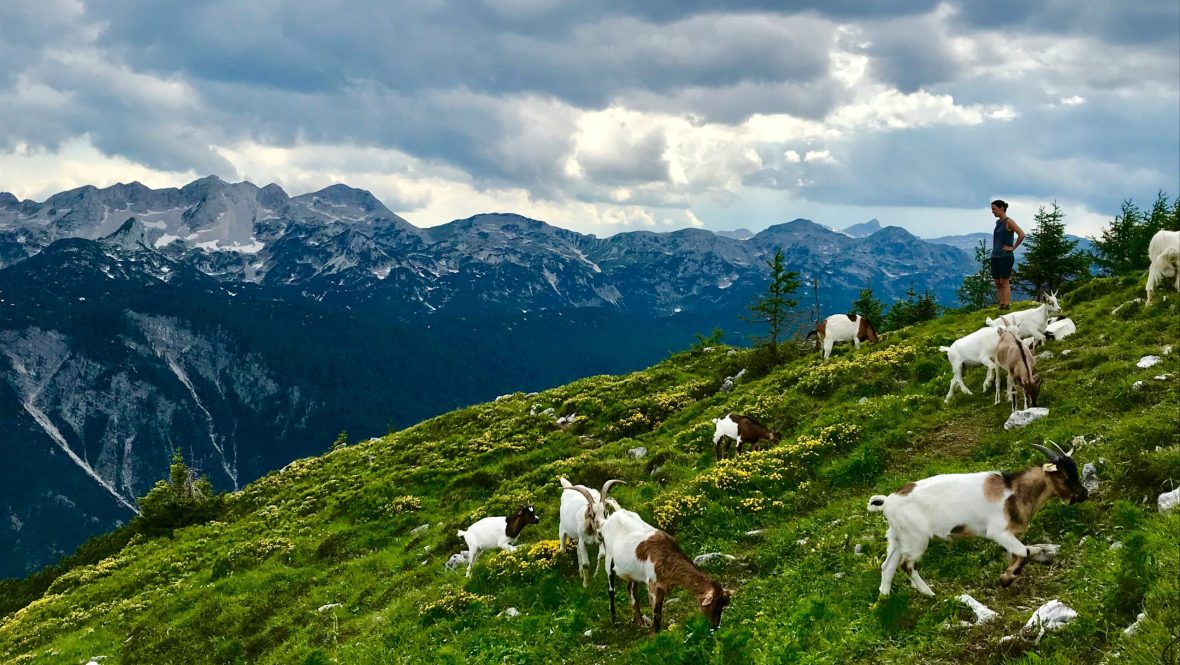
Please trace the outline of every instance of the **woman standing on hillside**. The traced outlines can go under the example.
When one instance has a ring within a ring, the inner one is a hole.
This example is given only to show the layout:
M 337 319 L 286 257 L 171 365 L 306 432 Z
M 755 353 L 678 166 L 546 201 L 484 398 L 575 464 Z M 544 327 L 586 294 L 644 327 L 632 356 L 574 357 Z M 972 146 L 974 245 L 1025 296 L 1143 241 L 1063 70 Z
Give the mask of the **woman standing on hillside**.
M 991 272 L 997 288 L 997 299 L 1001 312 L 1009 309 L 1011 298 L 1010 279 L 1014 264 L 1014 251 L 1022 242 L 1025 236 L 1023 231 L 1007 214 L 1008 203 L 998 199 L 991 203 L 991 212 L 997 219 L 993 232 L 993 239 L 991 259 Z

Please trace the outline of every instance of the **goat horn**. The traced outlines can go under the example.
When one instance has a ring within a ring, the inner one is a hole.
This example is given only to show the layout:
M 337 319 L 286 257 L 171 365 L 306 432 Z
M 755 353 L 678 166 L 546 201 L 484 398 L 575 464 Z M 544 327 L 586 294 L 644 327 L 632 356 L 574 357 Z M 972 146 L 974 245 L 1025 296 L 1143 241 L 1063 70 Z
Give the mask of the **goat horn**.
M 1052 462 L 1056 463 L 1061 456 L 1059 453 L 1052 451 L 1045 447 L 1034 443 L 1030 445 L 1041 452 Z
M 626 482 L 622 480 L 618 479 L 610 479 L 604 483 L 600 493 L 603 500 L 607 498 L 610 489 L 613 485 L 618 484 L 626 484 Z
M 563 489 L 569 491 L 576 491 L 582 494 L 591 506 L 595 503 L 594 499 L 589 489 L 581 484 Z
M 1051 440 L 1047 441 L 1063 456 L 1069 457 L 1071 454 L 1066 452 L 1057 444 Z

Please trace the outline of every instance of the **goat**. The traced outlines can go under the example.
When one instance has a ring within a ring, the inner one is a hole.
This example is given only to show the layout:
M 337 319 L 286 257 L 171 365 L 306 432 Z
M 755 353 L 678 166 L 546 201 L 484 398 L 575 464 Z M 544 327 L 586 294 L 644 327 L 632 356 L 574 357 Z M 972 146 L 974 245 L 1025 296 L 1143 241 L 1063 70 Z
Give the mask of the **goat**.
M 986 390 L 995 377 L 996 367 L 996 349 L 1003 329 L 988 327 L 984 327 L 957 340 L 949 346 L 939 346 L 940 351 L 945 352 L 951 365 L 953 374 L 949 389 L 944 401 L 949 402 L 957 385 L 967 396 L 972 394 L 963 381 L 962 374 L 964 368 L 981 365 L 987 368 L 987 372 L 982 389 Z M 996 378 L 995 390 L 997 404 L 999 399 L 999 384 Z
M 1044 295 L 1043 303 L 1035 308 L 1009 313 L 995 319 L 985 318 L 986 326 L 999 328 L 1008 325 L 1014 325 L 1018 330 L 1017 334 L 1021 339 L 1032 337 L 1033 341 L 1031 348 L 1036 344 L 1045 342 L 1050 318 L 1060 314 L 1061 309 L 1055 293 Z
M 1180 231 L 1160 230 L 1154 234 L 1149 244 L 1148 253 L 1150 265 L 1146 286 L 1146 305 L 1151 303 L 1155 285 L 1165 277 L 1175 275 L 1175 289 L 1180 292 Z
M 512 517 L 497 516 L 480 519 L 466 529 L 458 531 L 458 536 L 465 540 L 469 549 L 466 575 L 470 578 L 472 568 L 481 551 L 496 548 L 515 551 L 515 542 L 525 526 L 539 523 L 533 505 L 522 506 Z
M 723 439 L 728 439 L 736 441 L 736 456 L 741 454 L 743 444 L 748 444 L 756 451 L 758 441 L 765 440 L 771 443 L 777 442 L 781 437 L 779 433 L 770 430 L 760 424 L 752 418 L 734 413 L 728 413 L 724 418 L 711 420 L 715 425 L 715 430 L 713 438 L 714 450 L 714 459 L 720 459 L 724 448 L 730 447 L 721 445 Z
M 906 484 L 889 496 L 873 495 L 866 508 L 870 511 L 883 511 L 889 526 L 886 533 L 888 544 L 879 591 L 881 596 L 889 595 L 893 576 L 899 566 L 910 578 L 912 585 L 921 593 L 932 596 L 933 592 L 917 573 L 916 566 L 933 536 L 939 538 L 980 536 L 990 539 L 1005 548 L 1011 556 L 1011 563 L 999 580 L 1004 587 L 1009 586 L 1020 573 L 1029 557 L 1039 552 L 1025 545 L 1018 539 L 1035 515 L 1054 495 L 1071 505 L 1088 499 L 1088 491 L 1079 478 L 1077 466 L 1070 455 L 1051 442 L 1055 450 L 1031 444 L 1051 461 L 1016 474 L 993 472 L 939 475 Z
M 843 314 L 828 316 L 824 321 L 820 322 L 814 330 L 808 333 L 807 339 L 816 339 L 817 351 L 822 345 L 824 361 L 829 358 L 834 344 L 838 342 L 852 342 L 857 350 L 862 342 L 874 343 L 878 341 L 877 331 L 870 321 L 861 315 Z
M 1035 358 L 1010 328 L 1002 329 L 996 352 L 997 366 L 1006 372 L 1008 377 L 1006 396 L 1014 412 L 1015 410 L 1015 396 L 1013 390 L 1013 383 L 1020 385 L 1024 395 L 1024 408 L 1028 409 L 1030 400 L 1032 406 L 1036 407 L 1042 381 L 1035 373 Z M 999 378 L 997 374 L 996 380 L 998 388 Z
M 660 631 L 663 606 L 667 593 L 676 586 L 682 586 L 695 593 L 701 611 L 708 618 L 712 631 L 720 626 L 723 609 L 729 604 L 732 594 L 700 569 L 685 555 L 671 536 L 643 521 L 637 513 L 620 508 L 612 498 L 609 502 L 616 509 L 604 523 L 601 531 L 605 546 L 611 616 L 612 622 L 616 620 L 615 577 L 627 581 L 634 622 L 641 627 L 644 623 L 638 604 L 637 590 L 640 582 L 646 584 L 652 611 L 651 633 L 655 634 Z
M 606 507 L 603 502 L 608 496 L 610 488 L 615 484 L 625 484 L 625 481 L 615 479 L 607 480 L 600 492 L 581 485 L 572 485 L 566 478 L 559 478 L 563 491 L 561 500 L 558 538 L 560 551 L 564 553 L 567 537 L 575 541 L 579 567 L 584 587 L 588 587 L 590 576 L 587 546 L 588 542 L 598 543 L 594 574 L 598 572 L 599 560 L 604 559 L 605 555 L 601 537 L 601 528 L 606 519 Z

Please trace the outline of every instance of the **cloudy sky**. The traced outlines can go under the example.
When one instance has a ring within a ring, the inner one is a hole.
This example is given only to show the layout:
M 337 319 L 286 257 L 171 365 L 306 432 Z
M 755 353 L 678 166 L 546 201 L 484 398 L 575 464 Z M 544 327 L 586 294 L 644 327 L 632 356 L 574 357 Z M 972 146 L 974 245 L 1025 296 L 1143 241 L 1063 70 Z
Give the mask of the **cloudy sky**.
M 1180 4 L 1175 0 L 894 0 L 699 1 L 459 0 L 304 2 L 293 0 L 3 0 L 0 14 L 0 190 L 36 200 L 72 187 L 138 180 L 152 187 L 179 186 L 204 175 L 280 185 L 292 196 L 339 182 L 371 190 L 390 208 L 418 226 L 431 226 L 482 212 L 515 212 L 599 236 L 632 229 L 757 229 L 802 216 L 837 228 L 875 218 L 928 236 L 990 230 L 989 200 L 1009 199 L 1013 218 L 1028 223 L 1038 205 L 1060 202 L 1072 232 L 1091 235 L 1127 197 L 1148 208 L 1159 190 L 1180 195 Z

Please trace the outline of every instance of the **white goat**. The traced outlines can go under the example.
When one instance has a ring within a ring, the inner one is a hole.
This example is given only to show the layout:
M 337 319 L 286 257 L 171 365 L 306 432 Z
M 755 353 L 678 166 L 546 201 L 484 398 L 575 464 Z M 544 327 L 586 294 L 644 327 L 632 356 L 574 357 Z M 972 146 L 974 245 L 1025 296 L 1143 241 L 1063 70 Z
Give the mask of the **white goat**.
M 612 498 L 609 502 L 616 509 L 603 525 L 602 534 L 605 545 L 611 615 L 612 621 L 616 620 L 615 589 L 616 576 L 628 583 L 629 596 L 635 623 L 642 626 L 644 622 L 638 605 L 637 590 L 639 583 L 645 583 L 653 612 L 651 630 L 653 634 L 660 630 L 663 604 L 667 593 L 675 586 L 684 586 L 696 595 L 699 609 L 705 614 L 714 630 L 720 625 L 722 612 L 729 603 L 732 594 L 701 570 L 685 555 L 671 536 L 647 523 L 637 513 L 621 509 Z
M 521 508 L 511 517 L 498 516 L 484 518 L 477 521 L 466 529 L 458 531 L 458 536 L 465 540 L 469 548 L 468 557 L 467 576 L 470 577 L 472 568 L 481 551 L 496 548 L 515 551 L 515 542 L 525 526 L 539 523 L 533 506 L 529 505 Z
M 953 375 L 948 392 L 944 401 L 949 402 L 957 385 L 967 396 L 972 394 L 963 381 L 962 372 L 965 367 L 984 366 L 987 370 L 982 389 L 986 390 L 995 378 L 996 366 L 996 350 L 1002 330 L 998 328 L 984 327 L 957 340 L 948 347 L 940 345 L 939 350 L 946 353 L 952 368 Z M 996 379 L 995 389 L 997 404 L 999 399 L 999 385 Z
M 608 496 L 610 488 L 615 484 L 625 484 L 623 480 L 612 479 L 605 482 L 600 492 L 581 485 L 573 485 L 565 478 L 559 478 L 560 483 L 564 490 L 561 499 L 558 539 L 560 552 L 564 552 L 567 538 L 575 541 L 579 567 L 584 586 L 589 586 L 590 573 L 587 545 L 593 541 L 597 546 L 594 574 L 597 574 L 600 560 L 605 559 L 605 553 L 601 537 L 601 528 L 606 519 L 606 507 L 603 502 Z
M 1030 348 L 1038 343 L 1043 343 L 1046 338 L 1045 334 L 1051 317 L 1055 317 L 1062 311 L 1055 293 L 1045 295 L 1043 303 L 1035 308 L 1009 313 L 995 319 L 985 318 L 986 326 L 998 328 L 1007 325 L 1015 325 L 1018 329 L 1017 335 L 1022 339 L 1032 337 L 1034 341 Z
M 1180 292 L 1180 231 L 1159 230 L 1152 238 L 1149 245 L 1148 254 L 1150 261 L 1150 266 L 1146 286 L 1147 297 L 1146 304 L 1151 304 L 1155 284 L 1167 276 L 1175 276 L 1175 289 Z
M 1018 474 L 991 472 L 940 475 L 909 483 L 888 496 L 880 495 L 871 496 L 867 510 L 884 512 L 889 525 L 886 534 L 888 544 L 879 591 L 882 596 L 889 595 L 893 576 L 899 566 L 910 578 L 912 584 L 921 594 L 935 595 L 915 569 L 933 536 L 940 538 L 980 536 L 990 539 L 1004 547 L 1012 557 L 1011 564 L 1001 577 L 1003 586 L 1010 585 L 1036 550 L 1024 545 L 1018 538 L 1027 528 L 1034 515 L 1055 495 L 1070 504 L 1086 500 L 1089 493 L 1079 478 L 1076 464 L 1069 453 L 1031 444 L 1050 459 L 1049 463 L 1032 467 Z

